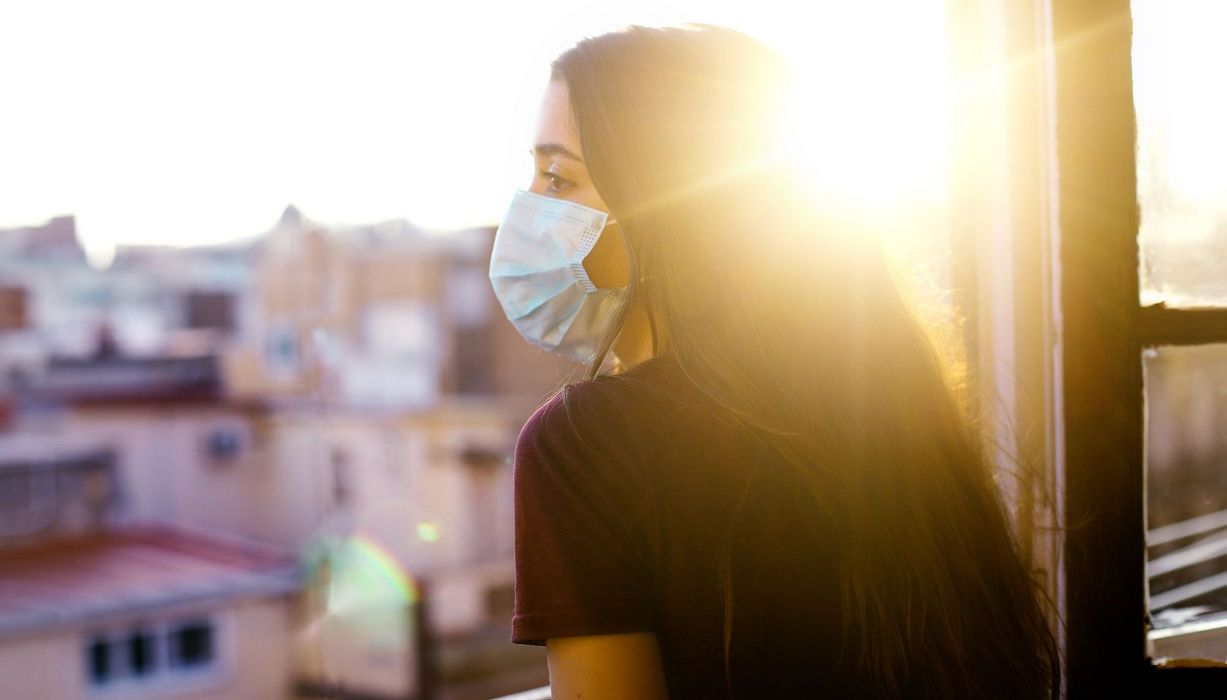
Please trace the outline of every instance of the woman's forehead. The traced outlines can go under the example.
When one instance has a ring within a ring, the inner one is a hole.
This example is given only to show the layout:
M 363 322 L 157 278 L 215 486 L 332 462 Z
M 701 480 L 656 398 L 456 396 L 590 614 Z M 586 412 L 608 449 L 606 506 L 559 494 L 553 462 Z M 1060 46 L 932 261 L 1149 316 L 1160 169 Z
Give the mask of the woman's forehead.
M 561 146 L 571 153 L 583 157 L 576 126 L 571 111 L 569 92 L 565 83 L 554 79 L 547 85 L 542 98 L 533 147 L 552 146 Z

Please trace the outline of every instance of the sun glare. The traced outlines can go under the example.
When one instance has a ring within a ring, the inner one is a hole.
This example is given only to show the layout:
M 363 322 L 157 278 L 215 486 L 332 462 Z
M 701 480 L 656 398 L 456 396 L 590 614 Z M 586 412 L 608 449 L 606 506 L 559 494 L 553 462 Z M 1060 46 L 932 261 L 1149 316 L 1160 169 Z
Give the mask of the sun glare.
M 30 225 L 58 215 L 75 214 L 85 246 L 96 254 L 120 243 L 151 242 L 191 245 L 248 237 L 267 229 L 288 203 L 324 223 L 364 223 L 402 217 L 439 230 L 489 224 L 500 219 L 510 191 L 523 183 L 528 128 L 515 129 L 516 119 L 531 124 L 551 58 L 578 39 L 631 24 L 711 23 L 733 27 L 768 41 L 795 61 L 803 89 L 796 113 L 796 141 L 817 179 L 844 194 L 882 202 L 940 194 L 946 140 L 943 8 L 939 0 L 794 3 L 790 1 L 648 0 L 558 6 L 533 0 L 507 5 L 455 2 L 425 10 L 390 0 L 341 8 L 274 0 L 252 4 L 228 0 L 189 9 L 148 0 L 123 0 L 114 6 L 66 0 L 16 5 L 0 24 L 0 61 L 28 67 L 0 86 L 12 123 L 0 137 L 6 167 L 0 177 L 0 227 Z
M 946 190 L 949 108 L 945 32 L 940 3 L 891 4 L 891 13 L 882 12 L 880 3 L 866 3 L 832 18 L 825 28 L 781 26 L 767 38 L 792 60 L 797 72 L 797 84 L 790 116 L 790 136 L 804 164 L 821 188 L 874 206 L 928 204 L 943 198 Z

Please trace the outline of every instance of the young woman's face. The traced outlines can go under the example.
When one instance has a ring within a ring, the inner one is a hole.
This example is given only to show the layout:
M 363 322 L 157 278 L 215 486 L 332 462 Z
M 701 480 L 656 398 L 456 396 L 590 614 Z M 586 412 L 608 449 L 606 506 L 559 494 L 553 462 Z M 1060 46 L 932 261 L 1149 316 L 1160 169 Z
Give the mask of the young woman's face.
M 530 191 L 537 194 L 571 201 L 586 206 L 608 212 L 608 207 L 597 192 L 590 178 L 584 162 L 577 129 L 571 112 L 568 87 L 563 81 L 553 80 L 546 88 L 538 119 L 532 154 L 535 168 Z M 582 263 L 594 285 L 601 288 L 614 288 L 626 286 L 628 282 L 629 268 L 623 236 L 617 223 L 610 223 L 605 229 L 595 246 Z

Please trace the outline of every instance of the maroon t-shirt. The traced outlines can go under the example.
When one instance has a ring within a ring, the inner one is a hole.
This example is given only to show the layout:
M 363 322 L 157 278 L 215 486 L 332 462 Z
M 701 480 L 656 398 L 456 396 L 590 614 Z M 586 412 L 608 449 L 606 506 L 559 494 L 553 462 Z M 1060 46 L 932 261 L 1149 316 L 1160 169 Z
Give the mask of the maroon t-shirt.
M 835 573 L 826 544 L 800 533 L 815 517 L 804 488 L 788 479 L 762 447 L 724 422 L 685 379 L 670 355 L 645 361 L 622 375 L 577 383 L 539 408 L 524 426 L 517 444 L 514 469 L 516 589 L 511 642 L 540 645 L 552 637 L 653 631 L 658 637 L 671 698 L 726 698 L 723 634 L 724 599 L 719 564 L 738 500 L 745 498 L 732 535 L 733 620 L 729 675 L 735 698 L 858 696 L 846 663 L 838 660 L 841 617 Z

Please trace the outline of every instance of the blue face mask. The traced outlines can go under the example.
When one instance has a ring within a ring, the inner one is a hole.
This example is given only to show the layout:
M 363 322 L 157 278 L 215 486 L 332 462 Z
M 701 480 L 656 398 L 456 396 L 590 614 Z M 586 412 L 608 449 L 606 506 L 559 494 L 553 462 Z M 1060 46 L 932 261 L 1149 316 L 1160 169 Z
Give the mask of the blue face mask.
M 507 317 L 525 339 L 537 346 L 581 362 L 592 361 L 601 338 L 626 293 L 626 289 L 599 289 L 591 282 L 582 264 L 608 222 L 608 213 L 568 201 L 518 190 L 495 236 L 489 273 L 495 293 Z

